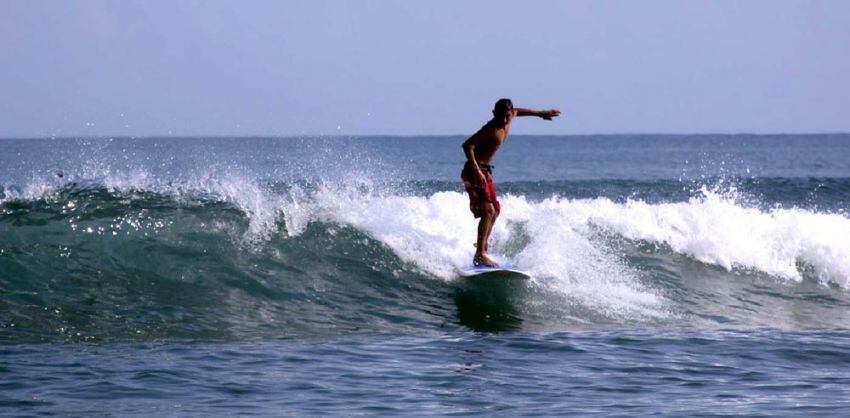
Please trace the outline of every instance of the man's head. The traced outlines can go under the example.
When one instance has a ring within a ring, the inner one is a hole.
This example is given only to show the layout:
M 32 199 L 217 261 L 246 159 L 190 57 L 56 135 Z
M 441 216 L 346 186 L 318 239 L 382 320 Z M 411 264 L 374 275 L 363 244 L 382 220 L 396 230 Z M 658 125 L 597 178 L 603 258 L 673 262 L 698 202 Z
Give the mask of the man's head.
M 502 124 L 506 125 L 510 122 L 513 115 L 513 105 L 510 99 L 502 98 L 495 103 L 493 111 L 494 119 Z

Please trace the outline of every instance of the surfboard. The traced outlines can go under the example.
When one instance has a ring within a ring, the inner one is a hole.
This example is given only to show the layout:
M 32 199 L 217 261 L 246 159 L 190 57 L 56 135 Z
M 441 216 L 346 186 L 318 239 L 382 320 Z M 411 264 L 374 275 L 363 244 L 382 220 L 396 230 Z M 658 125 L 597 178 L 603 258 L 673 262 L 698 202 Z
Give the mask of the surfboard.
M 516 278 L 529 279 L 531 278 L 530 274 L 517 265 L 508 263 L 503 263 L 496 267 L 478 266 L 471 265 L 461 268 L 459 272 L 460 276 L 468 278 L 473 277 L 512 277 Z

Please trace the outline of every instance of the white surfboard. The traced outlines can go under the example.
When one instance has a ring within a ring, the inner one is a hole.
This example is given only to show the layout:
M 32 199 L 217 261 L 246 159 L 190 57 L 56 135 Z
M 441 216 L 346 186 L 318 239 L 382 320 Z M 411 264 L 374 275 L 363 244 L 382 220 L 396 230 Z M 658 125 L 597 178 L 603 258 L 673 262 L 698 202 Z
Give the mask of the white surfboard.
M 494 277 L 512 277 L 526 279 L 531 278 L 530 274 L 522 269 L 521 267 L 510 263 L 503 263 L 496 267 L 478 266 L 471 265 L 461 268 L 459 272 L 460 276 L 468 278 L 481 276 Z

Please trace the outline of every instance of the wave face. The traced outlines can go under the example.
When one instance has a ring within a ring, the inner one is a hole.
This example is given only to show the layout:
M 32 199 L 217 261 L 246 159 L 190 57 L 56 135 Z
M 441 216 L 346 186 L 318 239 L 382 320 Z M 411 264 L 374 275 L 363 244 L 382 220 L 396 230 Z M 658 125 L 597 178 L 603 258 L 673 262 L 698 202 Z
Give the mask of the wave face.
M 459 184 L 436 171 L 429 174 L 383 163 L 396 154 L 362 155 L 342 146 L 329 154 L 313 148 L 319 157 L 296 167 L 285 161 L 247 163 L 258 157 L 229 152 L 203 166 L 173 159 L 165 169 L 157 165 L 166 158 L 132 156 L 149 163 L 124 167 L 104 163 L 103 157 L 73 157 L 70 163 L 34 160 L 42 166 L 27 172 L 10 162 L 0 197 L 0 342 L 186 339 L 219 340 L 333 335 L 359 332 L 426 333 L 454 326 L 486 331 L 521 329 L 547 332 L 592 327 L 616 327 L 635 324 L 656 327 L 745 328 L 770 327 L 797 329 L 846 327 L 850 302 L 850 220 L 845 211 L 850 200 L 850 179 L 841 177 L 749 177 L 723 170 L 667 180 L 652 173 L 617 178 L 528 180 L 523 173 L 499 184 L 503 209 L 491 240 L 492 251 L 525 266 L 535 278 L 527 282 L 484 282 L 457 278 L 457 270 L 471 261 L 476 226 Z M 138 150 L 157 149 L 158 143 L 129 142 Z M 304 154 L 303 145 L 287 143 L 282 149 Z M 189 140 L 188 149 L 182 156 L 200 145 Z M 348 158 L 334 164 L 338 151 Z M 232 142 L 223 149 L 242 149 Z

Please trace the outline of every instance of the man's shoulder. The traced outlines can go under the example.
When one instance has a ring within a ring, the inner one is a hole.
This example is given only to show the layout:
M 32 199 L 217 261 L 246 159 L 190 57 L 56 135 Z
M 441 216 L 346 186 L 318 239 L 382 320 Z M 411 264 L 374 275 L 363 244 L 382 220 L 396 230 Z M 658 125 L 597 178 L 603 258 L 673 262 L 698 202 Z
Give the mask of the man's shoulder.
M 487 122 L 481 127 L 480 131 L 485 132 L 494 133 L 504 127 L 498 125 L 495 121 L 491 120 Z
M 490 134 L 494 136 L 498 136 L 501 132 L 509 130 L 510 123 L 506 124 L 499 124 L 498 122 L 491 120 L 486 123 L 480 130 L 481 132 Z

